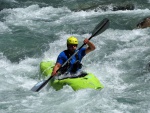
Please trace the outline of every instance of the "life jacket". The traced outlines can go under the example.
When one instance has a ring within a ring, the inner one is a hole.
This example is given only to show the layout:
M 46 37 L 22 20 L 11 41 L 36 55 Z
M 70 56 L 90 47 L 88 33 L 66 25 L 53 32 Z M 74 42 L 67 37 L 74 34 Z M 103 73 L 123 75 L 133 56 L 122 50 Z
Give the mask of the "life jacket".
M 67 62 L 65 66 L 61 69 L 61 74 L 63 74 L 68 71 L 70 71 L 72 73 L 76 73 L 78 69 L 81 69 L 82 67 L 82 65 L 79 59 L 79 57 L 78 54 L 75 55 L 76 59 L 75 63 L 74 63 L 72 68 L 70 63 L 71 59 Z M 69 54 L 68 50 L 64 50 L 64 52 L 68 59 L 71 57 L 71 54 Z M 71 68 L 71 69 L 70 70 L 70 68 Z

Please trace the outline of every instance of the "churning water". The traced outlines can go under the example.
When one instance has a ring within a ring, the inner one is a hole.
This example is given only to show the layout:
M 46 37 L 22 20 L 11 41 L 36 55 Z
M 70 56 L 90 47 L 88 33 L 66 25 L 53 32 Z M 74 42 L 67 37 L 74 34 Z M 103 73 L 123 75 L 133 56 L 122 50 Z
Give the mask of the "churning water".
M 150 60 L 150 28 L 140 29 L 136 29 L 136 24 L 140 22 L 144 18 L 150 15 L 149 4 L 150 6 L 150 0 L 128 0 L 125 2 L 122 0 L 107 0 L 109 1 L 101 0 L 81 0 L 83 1 L 75 0 L 53 0 L 49 1 L 45 0 L 1 0 L 0 3 L 0 60 L 0 113 L 150 113 L 150 70 L 148 64 Z M 96 50 L 86 56 L 83 60 L 84 68 L 87 72 L 91 72 L 97 76 L 104 86 L 104 89 L 100 90 L 85 89 L 74 92 L 68 85 L 58 92 L 51 88 L 47 91 L 44 87 L 38 94 L 29 90 L 39 81 L 39 65 L 42 60 L 56 60 L 57 56 L 62 50 L 66 49 L 66 39 L 71 35 L 78 37 L 79 41 L 79 46 L 82 45 L 84 38 L 90 37 L 92 31 L 97 24 L 106 17 L 110 20 L 110 27 L 103 33 L 91 39 L 91 41 L 96 45 Z M 113 7 L 117 7 L 125 4 L 129 4 L 134 6 L 134 10 L 122 10 L 112 11 Z

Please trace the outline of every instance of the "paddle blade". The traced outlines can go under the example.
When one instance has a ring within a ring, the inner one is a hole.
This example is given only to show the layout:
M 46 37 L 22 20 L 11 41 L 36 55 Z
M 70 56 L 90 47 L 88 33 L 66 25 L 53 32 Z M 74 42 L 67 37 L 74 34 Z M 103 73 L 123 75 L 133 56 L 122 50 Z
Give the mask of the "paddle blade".
M 32 87 L 31 91 L 38 92 L 39 91 L 39 87 L 41 89 L 40 87 L 47 81 L 45 80 L 46 81 L 41 81 L 37 83 L 37 84 Z
M 48 79 L 43 81 L 39 82 L 34 86 L 33 87 L 31 90 L 32 91 L 37 92 L 45 86 L 53 76 L 50 76 Z
M 90 37 L 93 37 L 97 35 L 98 35 L 106 30 L 109 26 L 109 20 L 106 18 L 102 20 L 94 29 L 92 33 L 92 36 Z

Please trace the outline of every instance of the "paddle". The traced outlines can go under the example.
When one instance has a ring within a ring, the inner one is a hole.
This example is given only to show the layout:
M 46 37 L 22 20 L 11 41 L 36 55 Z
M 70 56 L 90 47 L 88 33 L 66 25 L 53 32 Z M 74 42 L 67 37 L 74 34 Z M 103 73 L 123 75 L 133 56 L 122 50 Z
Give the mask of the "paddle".
M 96 26 L 92 32 L 92 34 L 89 38 L 88 40 L 89 40 L 93 37 L 97 35 L 98 35 L 103 32 L 108 28 L 109 24 L 109 20 L 106 18 L 104 19 Z M 33 87 L 31 90 L 35 92 L 37 92 L 45 86 L 53 76 L 51 76 L 46 80 L 42 81 L 38 83 L 34 86 Z M 78 53 L 81 48 L 86 44 L 84 43 L 70 58 L 56 71 L 59 72 L 59 70 L 63 68 L 67 63 L 70 59 L 71 60 L 72 57 Z

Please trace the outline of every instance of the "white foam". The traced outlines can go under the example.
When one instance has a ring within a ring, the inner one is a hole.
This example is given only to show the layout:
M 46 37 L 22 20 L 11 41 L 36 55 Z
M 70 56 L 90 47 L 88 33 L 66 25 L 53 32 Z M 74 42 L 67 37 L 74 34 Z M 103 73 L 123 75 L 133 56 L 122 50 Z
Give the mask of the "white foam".
M 34 77 L 38 79 L 39 69 L 39 65 L 40 59 L 27 58 L 19 63 L 11 63 L 1 52 L 0 56 L 1 60 L 0 58 L 0 65 L 1 63 L 0 68 L 1 72 L 0 74 L 1 78 L 0 79 L 1 83 L 3 84 L 0 89 L 3 90 L 14 90 L 12 89 L 19 87 L 17 88 L 21 87 L 29 89 L 38 81 L 32 79 L 30 79 Z M 1 81 L 6 81 L 4 82 Z
M 43 7 L 41 8 L 37 5 L 32 5 L 30 6 L 25 8 L 21 8 L 7 9 L 3 10 L 3 13 L 7 13 L 10 14 L 6 17 L 5 18 L 7 23 L 18 26 L 30 26 L 35 23 L 32 22 L 32 20 L 39 21 L 37 20 L 42 21 L 51 21 L 51 17 L 52 18 L 58 17 L 59 13 L 61 14 L 62 13 L 66 13 L 71 12 L 66 8 L 54 8 L 50 6 L 48 7 Z
M 6 23 L 2 22 L 0 22 L 1 29 L 0 30 L 0 34 L 9 33 L 11 33 L 12 30 L 10 29 Z

